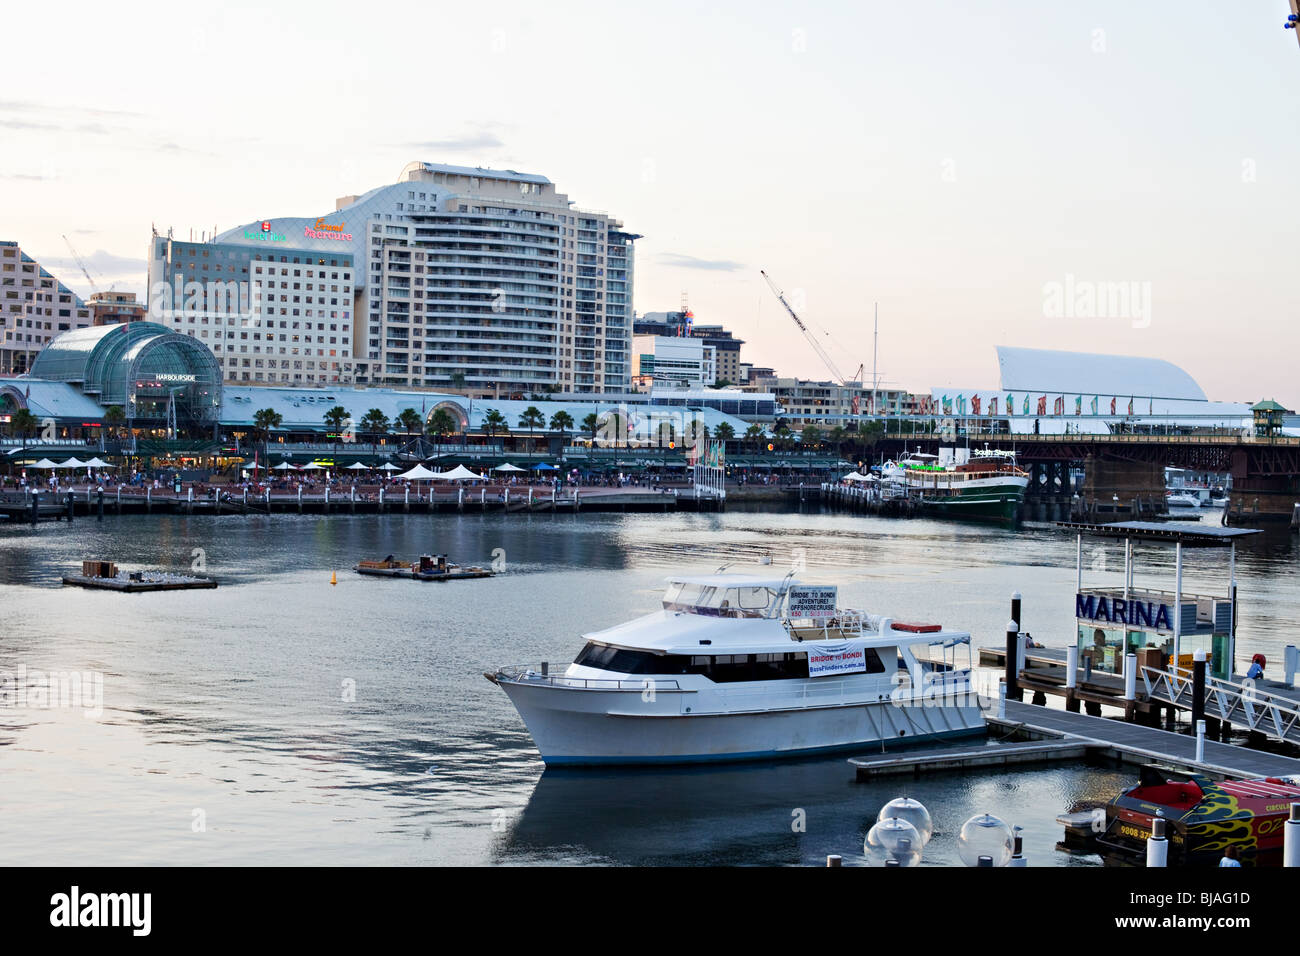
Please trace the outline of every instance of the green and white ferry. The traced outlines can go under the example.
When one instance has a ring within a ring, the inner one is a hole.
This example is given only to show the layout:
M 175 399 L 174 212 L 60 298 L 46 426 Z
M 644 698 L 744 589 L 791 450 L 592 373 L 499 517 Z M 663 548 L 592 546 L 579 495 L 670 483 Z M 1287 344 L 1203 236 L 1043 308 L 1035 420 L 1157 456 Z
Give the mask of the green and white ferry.
M 960 464 L 943 464 L 937 456 L 918 452 L 905 455 L 897 462 L 887 462 L 882 468 L 882 478 L 904 486 L 909 497 L 918 503 L 922 513 L 938 517 L 1011 524 L 1016 523 L 1029 481 L 1028 473 L 1017 466 L 1014 452 L 998 450 L 975 450 L 967 462 Z

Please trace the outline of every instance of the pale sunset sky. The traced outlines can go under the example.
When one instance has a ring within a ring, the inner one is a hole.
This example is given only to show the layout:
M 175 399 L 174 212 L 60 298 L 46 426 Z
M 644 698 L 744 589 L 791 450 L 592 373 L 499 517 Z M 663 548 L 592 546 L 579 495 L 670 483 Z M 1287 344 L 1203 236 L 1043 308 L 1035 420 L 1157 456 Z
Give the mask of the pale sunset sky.
M 1215 400 L 1300 402 L 1293 268 L 1300 142 L 1300 44 L 1283 26 L 1288 0 L 1097 0 L 1085 4 L 1016 0 L 685 3 L 499 3 L 490 4 L 220 3 L 200 12 L 168 3 L 24 5 L 5 10 L 5 83 L 0 105 L 0 239 L 14 240 L 83 296 L 90 287 L 69 256 L 66 233 L 99 284 L 143 293 L 150 224 L 187 236 L 274 216 L 323 215 L 338 197 L 393 182 L 408 160 L 508 168 L 546 175 L 580 207 L 609 211 L 637 234 L 636 311 L 676 310 L 685 291 L 700 323 L 722 323 L 747 341 L 741 358 L 788 374 L 824 378 L 828 372 L 759 277 L 763 268 L 796 299 L 844 374 L 872 361 L 872 302 L 880 303 L 879 370 L 886 385 L 996 387 L 995 344 L 1161 357 L 1185 367 Z M 1070 283 L 1130 283 L 1149 294 L 1149 315 L 1051 315 L 1046 287 Z

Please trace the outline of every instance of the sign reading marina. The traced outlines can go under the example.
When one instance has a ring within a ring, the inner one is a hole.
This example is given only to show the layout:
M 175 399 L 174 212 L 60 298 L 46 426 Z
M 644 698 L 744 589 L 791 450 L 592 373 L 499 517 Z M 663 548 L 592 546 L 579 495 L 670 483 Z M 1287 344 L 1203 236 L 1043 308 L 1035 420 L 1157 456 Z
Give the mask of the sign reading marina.
M 1164 604 L 1156 605 L 1152 602 L 1129 601 L 1119 598 L 1111 598 L 1089 594 L 1076 594 L 1076 618 L 1099 621 L 1172 630 L 1173 625 L 1169 606 Z
M 809 645 L 808 660 L 810 678 L 862 672 L 866 670 L 865 650 L 863 646 L 853 646 L 846 642 L 837 644 L 823 644 L 819 642 L 814 642 Z
M 797 620 L 827 620 L 835 616 L 837 590 L 836 586 L 795 586 L 790 589 L 788 594 L 787 617 Z

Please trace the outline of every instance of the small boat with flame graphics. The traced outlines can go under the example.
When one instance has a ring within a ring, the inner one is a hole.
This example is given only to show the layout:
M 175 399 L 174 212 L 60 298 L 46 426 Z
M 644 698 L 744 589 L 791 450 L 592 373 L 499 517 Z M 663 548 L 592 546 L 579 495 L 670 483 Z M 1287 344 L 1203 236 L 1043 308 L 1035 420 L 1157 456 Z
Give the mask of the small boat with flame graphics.
M 1105 830 L 1096 836 L 1097 850 L 1108 865 L 1145 866 L 1147 840 L 1151 834 L 1154 819 L 1159 816 L 1168 821 L 1168 865 L 1216 866 L 1229 845 L 1236 846 L 1243 866 L 1281 866 L 1284 834 L 1291 803 L 1300 800 L 1300 776 L 1217 781 L 1205 776 L 1158 765 L 1148 765 L 1142 768 L 1139 783 L 1113 798 L 1107 806 Z

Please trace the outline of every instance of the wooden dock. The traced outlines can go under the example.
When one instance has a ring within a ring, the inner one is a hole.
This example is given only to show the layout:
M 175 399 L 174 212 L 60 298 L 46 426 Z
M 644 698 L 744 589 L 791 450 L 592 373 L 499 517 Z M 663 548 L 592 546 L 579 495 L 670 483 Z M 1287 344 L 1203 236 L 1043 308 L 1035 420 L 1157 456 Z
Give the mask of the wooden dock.
M 856 757 L 848 761 L 855 769 L 858 781 L 893 775 L 917 775 L 930 772 L 1084 759 L 1095 745 L 1083 740 L 1059 739 L 1010 742 L 996 742 L 920 751 L 913 754 L 902 754 Z
M 1210 740 L 1204 741 L 1204 759 L 1200 763 L 1196 759 L 1196 737 L 1112 719 L 1069 712 L 1037 705 L 1006 701 L 1006 717 L 986 716 L 988 725 L 1004 733 L 1020 731 L 1090 744 L 1094 750 L 1107 751 L 1127 762 L 1172 764 L 1216 776 L 1245 778 L 1300 775 L 1300 759 Z

